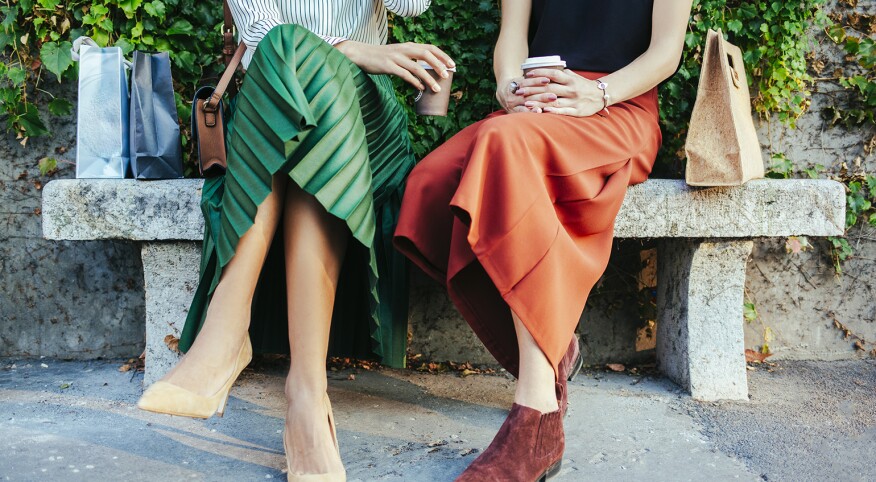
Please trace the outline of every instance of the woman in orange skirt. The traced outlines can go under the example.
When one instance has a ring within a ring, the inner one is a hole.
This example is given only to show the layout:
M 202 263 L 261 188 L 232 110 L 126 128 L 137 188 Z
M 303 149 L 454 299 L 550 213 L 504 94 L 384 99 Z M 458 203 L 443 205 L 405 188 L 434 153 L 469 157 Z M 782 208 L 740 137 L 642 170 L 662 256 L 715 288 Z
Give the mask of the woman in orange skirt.
M 574 332 L 588 294 L 606 268 L 613 236 L 613 224 L 628 186 L 644 181 L 650 172 L 661 142 L 656 86 L 674 72 L 679 62 L 692 0 L 635 0 L 619 2 L 592 0 L 502 0 L 502 26 L 494 55 L 498 99 L 504 109 L 465 129 L 425 158 L 410 174 L 395 238 L 396 246 L 429 275 L 446 285 L 452 300 L 491 353 L 518 381 L 512 410 L 490 447 L 463 473 L 459 480 L 539 481 L 558 472 L 564 449 L 562 420 L 566 405 L 566 380 L 580 357 Z M 561 55 L 568 69 L 536 68 L 523 75 L 521 65 L 527 57 Z

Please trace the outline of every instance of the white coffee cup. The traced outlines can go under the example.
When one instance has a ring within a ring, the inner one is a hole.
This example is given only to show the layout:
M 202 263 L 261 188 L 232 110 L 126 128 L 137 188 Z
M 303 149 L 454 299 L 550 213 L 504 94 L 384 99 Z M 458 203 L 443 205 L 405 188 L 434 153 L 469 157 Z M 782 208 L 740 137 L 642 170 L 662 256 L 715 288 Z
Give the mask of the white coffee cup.
M 564 70 L 566 67 L 566 62 L 562 60 L 560 56 L 556 55 L 551 56 L 531 57 L 526 59 L 521 66 L 521 68 L 524 72 L 524 74 L 534 69 L 553 69 Z

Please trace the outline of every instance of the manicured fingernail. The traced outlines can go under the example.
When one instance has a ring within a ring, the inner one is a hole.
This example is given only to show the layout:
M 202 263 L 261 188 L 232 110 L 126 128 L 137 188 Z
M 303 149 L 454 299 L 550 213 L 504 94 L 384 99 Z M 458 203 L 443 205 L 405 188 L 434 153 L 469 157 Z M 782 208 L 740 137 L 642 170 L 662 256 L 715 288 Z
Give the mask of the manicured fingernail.
M 434 84 L 432 88 L 435 93 L 440 92 L 441 90 L 440 86 L 438 84 Z
M 551 94 L 547 97 L 552 101 L 557 100 L 557 96 L 552 94 Z
M 524 89 L 521 88 L 516 91 L 515 90 L 515 94 L 520 95 L 524 95 L 525 93 Z
M 441 72 L 442 79 L 443 78 L 447 78 L 448 76 L 447 70 L 445 67 Z
M 548 78 L 543 78 L 539 81 L 543 84 L 548 84 L 550 81 L 550 79 Z
M 456 66 L 455 62 L 451 59 L 449 63 L 451 68 L 454 68 Z
M 526 77 L 529 78 L 533 77 L 535 75 L 531 72 L 525 74 Z
M 531 101 L 528 101 L 523 104 L 527 107 L 532 107 L 536 104 L 535 103 Z

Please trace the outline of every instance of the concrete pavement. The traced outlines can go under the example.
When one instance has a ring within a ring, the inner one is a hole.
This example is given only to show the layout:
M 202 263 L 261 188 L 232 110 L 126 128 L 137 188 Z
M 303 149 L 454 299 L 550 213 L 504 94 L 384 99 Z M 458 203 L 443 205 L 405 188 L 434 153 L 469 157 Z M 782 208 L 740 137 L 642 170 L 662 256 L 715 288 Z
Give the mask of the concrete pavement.
M 786 362 L 771 372 L 761 369 L 750 372 L 752 402 L 705 404 L 693 402 L 668 381 L 655 377 L 585 370 L 570 387 L 572 405 L 566 421 L 567 448 L 559 481 L 605 480 L 874 480 L 876 475 L 872 462 L 876 449 L 876 364 L 870 361 L 824 363 Z M 120 361 L 68 362 L 44 359 L 2 360 L 0 368 L 0 480 L 143 481 L 199 480 L 224 481 L 285 479 L 282 443 L 284 362 L 264 361 L 247 370 L 233 390 L 225 417 L 203 421 L 141 412 L 135 406 L 143 375 L 118 372 Z M 346 369 L 330 373 L 329 394 L 333 402 L 342 453 L 350 480 L 450 481 L 491 441 L 512 401 L 514 382 L 503 376 L 418 373 L 414 371 Z M 820 411 L 804 414 L 811 400 L 817 400 Z M 794 459 L 803 451 L 808 462 Z M 840 384 L 823 381 L 836 376 Z

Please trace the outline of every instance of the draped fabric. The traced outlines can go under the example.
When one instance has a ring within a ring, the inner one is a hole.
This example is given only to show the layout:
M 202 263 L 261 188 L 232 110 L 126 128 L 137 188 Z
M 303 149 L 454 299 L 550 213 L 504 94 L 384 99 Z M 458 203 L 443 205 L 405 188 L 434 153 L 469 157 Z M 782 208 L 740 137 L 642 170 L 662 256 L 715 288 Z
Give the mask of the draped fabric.
M 661 142 L 656 88 L 638 97 L 610 106 L 611 115 L 580 118 L 560 115 L 498 112 L 458 133 L 419 163 L 409 177 L 394 244 L 418 266 L 448 288 L 451 299 L 487 348 L 511 374 L 518 374 L 518 345 L 510 311 L 517 314 L 555 369 L 568 348 L 589 293 L 607 266 L 613 235 L 613 226 L 628 186 L 646 180 Z M 580 72 L 585 78 L 598 78 L 602 73 Z
M 395 96 L 389 77 L 366 74 L 333 47 L 302 27 L 289 24 L 274 27 L 260 42 L 234 104 L 227 131 L 228 169 L 224 176 L 206 180 L 201 205 L 206 220 L 201 266 L 201 278 L 181 337 L 179 348 L 187 352 L 201 326 L 212 294 L 218 284 L 223 267 L 232 259 L 240 237 L 252 226 L 259 204 L 270 194 L 273 176 L 280 173 L 314 196 L 329 213 L 345 221 L 353 239 L 343 263 L 333 315 L 330 354 L 378 358 L 390 366 L 404 366 L 407 329 L 407 277 L 404 258 L 391 248 L 391 236 L 398 217 L 404 179 L 415 163 L 407 132 L 407 118 Z M 260 277 L 252 308 L 251 337 L 256 351 L 288 352 L 282 229 L 278 229 Z

